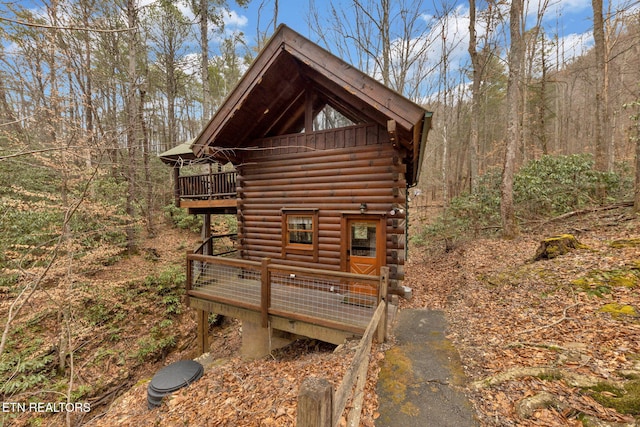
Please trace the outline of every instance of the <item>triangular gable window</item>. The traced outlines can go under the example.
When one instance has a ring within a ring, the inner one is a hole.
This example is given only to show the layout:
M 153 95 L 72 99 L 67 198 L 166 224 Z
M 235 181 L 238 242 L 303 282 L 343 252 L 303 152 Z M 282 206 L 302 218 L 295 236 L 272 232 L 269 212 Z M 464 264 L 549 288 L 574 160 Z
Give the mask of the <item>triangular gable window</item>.
M 356 124 L 337 110 L 327 104 L 315 115 L 313 122 L 313 131 L 319 131 L 344 127 L 351 126 Z

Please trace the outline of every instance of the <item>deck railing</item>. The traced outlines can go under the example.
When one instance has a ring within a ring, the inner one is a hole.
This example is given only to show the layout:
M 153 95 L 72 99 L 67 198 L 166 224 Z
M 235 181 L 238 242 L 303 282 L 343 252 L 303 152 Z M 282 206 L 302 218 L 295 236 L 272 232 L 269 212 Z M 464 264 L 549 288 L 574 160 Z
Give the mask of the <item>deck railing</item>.
M 271 263 L 267 257 L 260 262 L 256 261 L 191 254 L 187 254 L 187 298 L 198 298 L 251 310 L 261 313 L 263 328 L 268 326 L 269 316 L 277 316 L 362 335 L 369 323 L 380 301 L 386 293 L 388 275 L 373 276 L 326 270 L 305 268 Z
M 342 380 L 335 390 L 327 379 L 313 376 L 306 377 L 299 389 L 296 427 L 335 427 L 339 425 L 347 407 L 348 398 L 352 396 L 352 404 L 346 417 L 348 426 L 358 426 L 361 416 L 364 397 L 364 388 L 366 383 L 374 333 L 377 331 L 378 342 L 384 342 L 386 327 L 386 301 L 382 300 L 379 305 L 364 333 L 353 358 Z
M 177 181 L 178 189 L 178 197 L 188 199 L 198 199 L 202 200 L 228 198 L 236 196 L 236 172 L 215 172 L 217 173 L 183 176 L 179 176 Z
M 195 254 L 217 256 L 226 256 L 239 251 L 235 246 L 235 242 L 237 241 L 237 233 L 228 233 L 222 234 L 212 235 L 200 244 L 193 252 Z M 230 245 L 216 244 L 226 238 L 227 238 L 231 241 Z M 220 249 L 221 246 L 223 251 L 214 252 L 215 249 Z M 209 251 L 205 254 L 205 247 Z

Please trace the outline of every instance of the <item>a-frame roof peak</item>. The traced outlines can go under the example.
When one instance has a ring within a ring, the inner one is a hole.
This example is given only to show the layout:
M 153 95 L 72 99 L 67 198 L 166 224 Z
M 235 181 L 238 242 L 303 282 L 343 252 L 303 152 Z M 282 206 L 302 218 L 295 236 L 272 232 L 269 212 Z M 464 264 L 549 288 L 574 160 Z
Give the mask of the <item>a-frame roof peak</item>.
M 300 131 L 304 126 L 304 111 L 310 102 L 316 102 L 315 109 L 328 104 L 352 120 L 359 122 L 375 122 L 385 127 L 389 121 L 394 121 L 399 141 L 414 153 L 418 153 L 417 147 L 425 137 L 425 120 L 429 120 L 430 114 L 420 107 L 286 26 L 280 25 L 253 62 L 243 77 L 230 93 L 208 124 L 196 139 L 193 146 L 194 153 L 200 157 L 208 146 L 235 148 L 259 138 Z
M 195 142 L 194 150 L 198 155 L 205 146 L 215 142 L 216 146 L 236 146 L 244 140 L 264 137 L 267 130 L 272 128 L 285 112 L 289 115 L 303 105 L 306 91 L 311 89 L 316 91 L 336 109 L 352 119 L 364 118 L 384 124 L 389 120 L 395 120 L 400 127 L 408 131 L 424 117 L 424 109 L 382 85 L 376 81 L 284 25 L 280 25 L 239 82 Z

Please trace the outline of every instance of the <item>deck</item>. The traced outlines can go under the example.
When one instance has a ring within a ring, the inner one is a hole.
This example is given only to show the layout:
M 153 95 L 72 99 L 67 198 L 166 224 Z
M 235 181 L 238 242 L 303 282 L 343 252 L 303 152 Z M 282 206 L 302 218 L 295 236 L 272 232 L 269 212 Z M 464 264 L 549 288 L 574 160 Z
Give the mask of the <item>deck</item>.
M 196 214 L 201 213 L 225 213 L 232 214 L 236 212 L 237 206 L 236 180 L 237 176 L 236 172 L 216 172 L 214 173 L 180 176 L 176 176 L 174 193 L 177 206 L 190 209 L 190 213 Z
M 267 259 L 260 262 L 237 259 L 189 254 L 187 258 L 188 266 L 187 293 L 190 306 L 201 309 L 216 309 L 211 311 L 243 318 L 247 316 L 260 320 L 264 328 L 268 326 L 338 344 L 346 338 L 363 334 L 373 315 L 381 298 L 386 294 L 387 274 L 372 276 L 280 265 L 272 263 Z

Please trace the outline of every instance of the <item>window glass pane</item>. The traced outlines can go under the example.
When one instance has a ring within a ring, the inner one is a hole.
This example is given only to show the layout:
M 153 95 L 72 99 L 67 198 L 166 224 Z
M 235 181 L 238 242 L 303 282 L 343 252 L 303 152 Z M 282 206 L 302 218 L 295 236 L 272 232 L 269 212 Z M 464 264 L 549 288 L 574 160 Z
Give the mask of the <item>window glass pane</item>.
M 289 231 L 289 243 L 304 244 L 313 244 L 313 235 L 311 232 L 295 231 Z
M 289 230 L 312 230 L 313 222 L 313 218 L 310 216 L 297 216 L 289 215 L 287 218 Z
M 287 229 L 289 240 L 287 242 L 297 244 L 304 244 L 313 245 L 313 217 L 308 215 L 287 215 Z
M 351 255 L 355 256 L 372 257 L 376 257 L 376 224 L 361 222 L 354 222 L 351 226 Z

